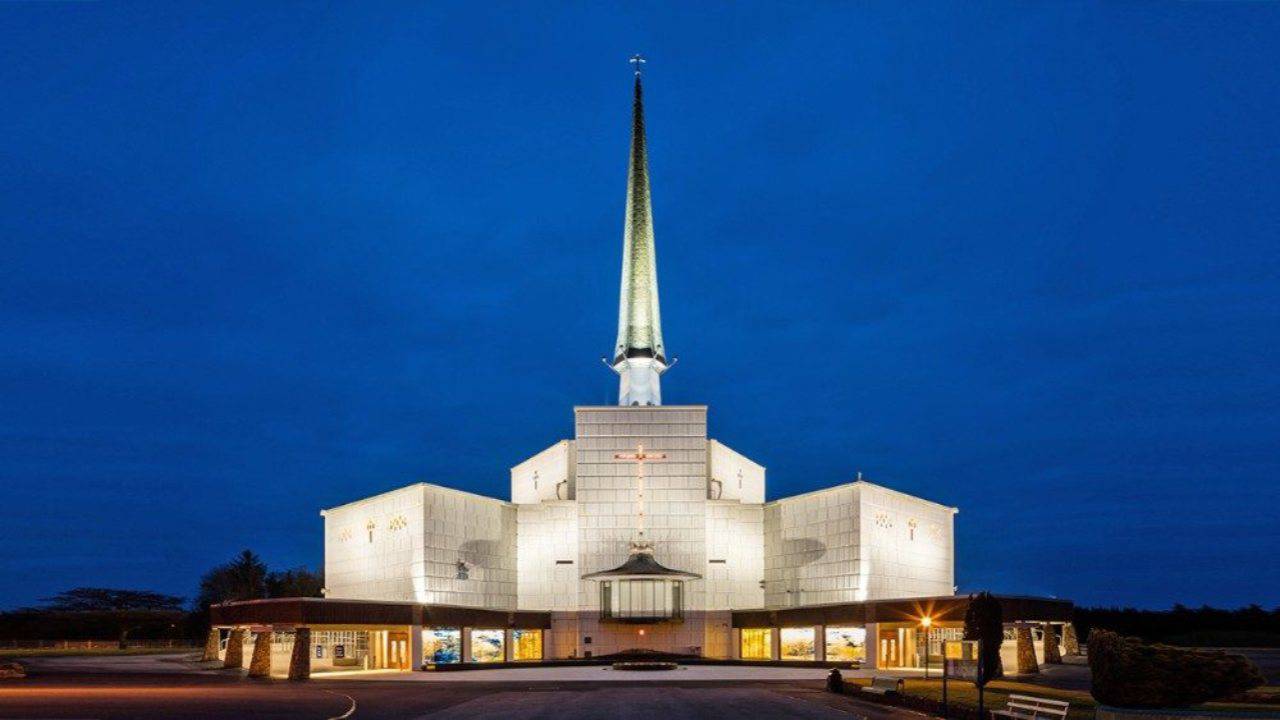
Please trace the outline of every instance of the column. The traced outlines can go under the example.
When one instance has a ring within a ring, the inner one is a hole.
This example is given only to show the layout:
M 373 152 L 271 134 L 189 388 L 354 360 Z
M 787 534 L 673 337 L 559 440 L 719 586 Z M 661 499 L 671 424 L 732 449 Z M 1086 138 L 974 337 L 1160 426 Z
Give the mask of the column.
M 816 625 L 813 627 L 814 635 L 814 660 L 820 662 L 825 662 L 826 658 L 825 643 L 825 625 Z
M 730 633 L 730 643 L 731 645 L 729 657 L 734 660 L 741 660 L 741 628 L 731 628 Z
M 254 633 L 254 645 L 248 673 L 250 677 L 270 677 L 271 671 L 271 645 L 272 631 L 259 631 Z
M 460 628 L 461 638 L 461 656 L 460 661 L 464 663 L 471 662 L 472 653 L 471 632 L 471 628 L 467 627 Z
M 865 659 L 861 666 L 867 669 L 875 669 L 879 667 L 880 652 L 879 647 L 879 623 L 865 623 Z
M 310 629 L 305 627 L 296 628 L 288 675 L 289 681 L 305 681 L 309 679 L 311 667 L 310 660 L 312 651 Z
M 1046 622 L 1043 627 L 1044 643 L 1044 658 L 1045 664 L 1062 664 L 1062 659 L 1057 639 L 1057 634 L 1053 624 Z
M 409 630 L 409 642 L 410 668 L 413 670 L 420 670 L 425 663 L 425 654 L 424 627 L 420 625 L 412 625 Z
M 509 662 L 513 662 L 515 658 L 514 639 L 513 630 L 508 628 L 504 630 L 503 646 L 504 648 L 504 661 Z
M 207 636 L 206 643 L 201 660 L 203 662 L 211 662 L 219 660 L 221 639 L 220 630 L 216 627 L 211 627 Z
M 1031 627 L 1025 624 L 1020 624 L 1016 627 L 1017 669 L 1017 674 L 1036 674 L 1040 671 L 1036 659 Z
M 770 660 L 775 661 L 780 660 L 781 641 L 780 634 L 780 628 L 776 627 L 770 628 Z
M 1066 655 L 1080 655 L 1080 648 L 1075 628 L 1073 622 L 1067 621 L 1063 627 L 1063 650 Z
M 228 635 L 226 651 L 223 664 L 223 668 L 241 668 L 243 664 L 243 639 L 244 631 L 238 628 L 232 628 Z

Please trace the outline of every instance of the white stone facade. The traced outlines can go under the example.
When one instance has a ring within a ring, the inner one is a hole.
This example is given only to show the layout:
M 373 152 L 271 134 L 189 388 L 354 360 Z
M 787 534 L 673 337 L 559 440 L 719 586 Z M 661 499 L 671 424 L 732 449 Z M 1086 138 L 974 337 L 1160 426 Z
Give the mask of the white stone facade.
M 552 613 L 544 649 L 546 658 L 596 656 L 637 648 L 725 657 L 733 655 L 730 611 L 953 594 L 953 509 L 862 481 L 765 503 L 765 468 L 707 436 L 706 406 L 576 407 L 575 438 L 557 443 L 511 469 L 512 503 L 427 484 L 418 484 L 324 511 L 327 597 L 420 602 L 506 610 L 534 610 Z M 637 462 L 616 457 L 641 448 L 652 458 L 644 463 L 645 534 L 660 565 L 702 576 L 684 583 L 684 621 L 633 626 L 600 621 L 599 584 L 581 576 L 622 565 L 637 534 Z

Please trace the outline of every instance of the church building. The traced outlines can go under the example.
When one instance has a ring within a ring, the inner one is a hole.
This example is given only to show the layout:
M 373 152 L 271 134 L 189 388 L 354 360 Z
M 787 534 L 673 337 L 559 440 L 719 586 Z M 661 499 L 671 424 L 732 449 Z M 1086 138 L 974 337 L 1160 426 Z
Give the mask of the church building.
M 967 598 L 956 596 L 954 530 L 955 508 L 860 479 L 793 497 L 767 500 L 765 467 L 708 434 L 707 405 L 662 405 L 661 381 L 673 362 L 663 339 L 640 64 L 635 73 L 616 341 L 606 361 L 619 378 L 618 405 L 573 407 L 574 433 L 510 469 L 510 498 L 491 498 L 431 483 L 418 483 L 324 510 L 325 598 L 247 601 L 212 608 L 223 660 L 249 664 L 248 644 L 271 644 L 259 652 L 278 675 L 304 655 L 310 672 L 448 668 L 453 665 L 599 659 L 651 654 L 734 661 L 857 663 L 864 667 L 919 668 L 930 654 L 938 662 L 943 640 L 958 639 Z M 1002 597 L 1012 654 L 1023 630 L 1041 659 L 1054 659 L 1071 603 L 1042 598 Z

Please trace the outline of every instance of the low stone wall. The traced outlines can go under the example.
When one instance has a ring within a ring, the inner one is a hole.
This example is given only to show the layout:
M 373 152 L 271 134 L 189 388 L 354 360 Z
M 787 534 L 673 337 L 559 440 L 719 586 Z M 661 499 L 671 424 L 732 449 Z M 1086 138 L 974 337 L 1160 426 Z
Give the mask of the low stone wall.
M 1137 709 L 1121 708 L 1099 705 L 1096 710 L 1095 720 L 1255 720 L 1280 719 L 1280 712 L 1263 710 L 1256 712 L 1241 710 L 1171 709 Z

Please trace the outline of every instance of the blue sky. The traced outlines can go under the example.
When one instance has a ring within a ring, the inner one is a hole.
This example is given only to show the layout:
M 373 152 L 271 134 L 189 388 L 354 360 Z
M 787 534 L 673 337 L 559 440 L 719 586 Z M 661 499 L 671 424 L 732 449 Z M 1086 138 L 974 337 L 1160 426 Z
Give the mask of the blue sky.
M 322 563 L 320 509 L 421 479 L 505 498 L 510 466 L 572 432 L 571 405 L 612 402 L 617 380 L 599 364 L 615 334 L 632 52 L 648 54 L 646 97 L 666 346 L 682 360 L 663 382 L 667 403 L 708 403 L 712 435 L 768 466 L 771 498 L 866 478 L 956 506 L 960 589 L 1058 595 L 1085 604 L 1280 604 L 1280 450 L 1280 131 L 1280 6 L 1268 3 L 680 3 L 142 4 L 0 3 L 0 508 L 0 607 L 20 605 L 74 585 L 137 586 L 192 596 L 199 573 L 249 546 L 275 567 Z

